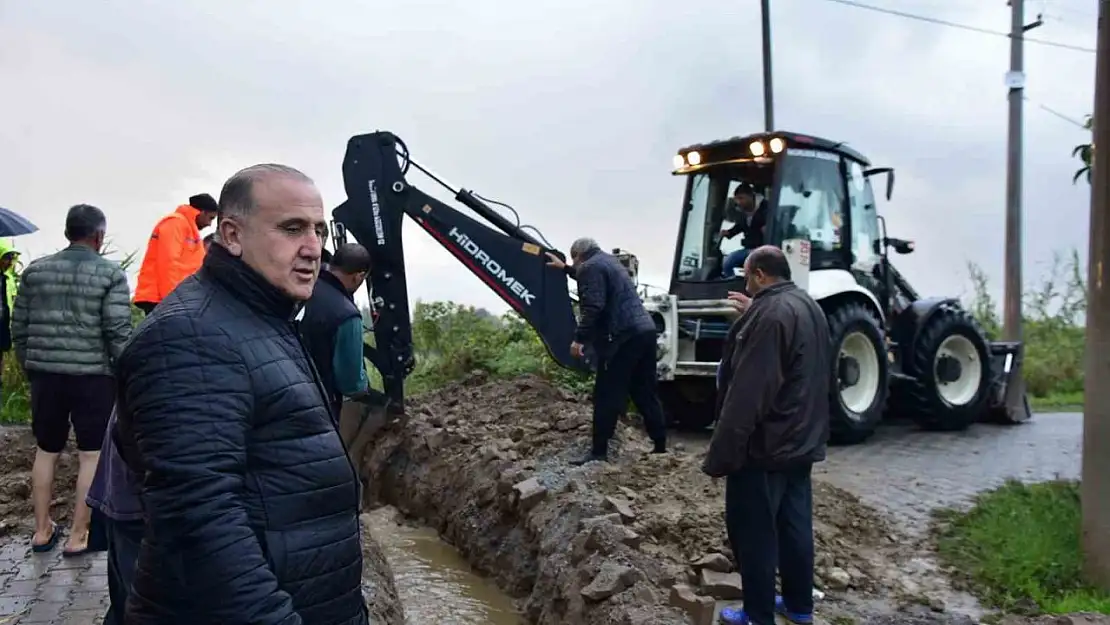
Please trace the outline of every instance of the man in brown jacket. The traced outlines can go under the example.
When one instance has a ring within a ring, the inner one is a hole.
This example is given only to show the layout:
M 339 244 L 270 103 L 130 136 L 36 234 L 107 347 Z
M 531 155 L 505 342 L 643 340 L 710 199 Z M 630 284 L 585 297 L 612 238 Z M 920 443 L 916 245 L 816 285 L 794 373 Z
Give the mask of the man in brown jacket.
M 720 615 L 725 623 L 774 625 L 776 610 L 795 623 L 812 623 L 814 560 L 811 478 L 812 464 L 824 460 L 829 429 L 830 335 L 823 311 L 809 295 L 790 281 L 790 268 L 782 251 L 770 245 L 754 249 L 744 264 L 751 304 L 731 329 L 726 339 L 717 398 L 718 419 L 702 469 L 708 476 L 726 478 L 726 528 L 740 569 L 744 590 L 744 609 L 727 609 Z M 781 577 L 783 595 L 780 600 L 775 594 L 776 566 Z

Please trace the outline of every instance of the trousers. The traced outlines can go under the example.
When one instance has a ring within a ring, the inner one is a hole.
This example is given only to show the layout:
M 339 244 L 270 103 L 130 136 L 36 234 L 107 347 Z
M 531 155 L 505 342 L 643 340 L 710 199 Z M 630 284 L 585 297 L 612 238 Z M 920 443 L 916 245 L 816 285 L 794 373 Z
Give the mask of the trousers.
M 656 361 L 656 336 L 654 331 L 636 334 L 622 342 L 611 356 L 600 363 L 595 379 L 592 444 L 592 454 L 599 456 L 606 455 L 620 415 L 624 412 L 630 398 L 642 417 L 648 435 L 657 446 L 665 445 L 666 427 L 662 407 L 657 394 Z
M 775 625 L 775 581 L 776 567 L 781 579 L 782 596 L 787 611 L 810 615 L 813 610 L 814 552 L 811 473 L 812 465 L 806 464 L 785 470 L 771 471 L 754 468 L 743 469 L 726 477 L 726 531 L 740 569 L 744 594 L 744 609 L 753 625 Z
M 124 625 L 124 611 L 133 580 L 135 568 L 144 533 L 144 523 L 140 521 L 118 521 L 105 517 L 108 542 L 107 564 L 110 605 L 104 620 L 104 625 Z

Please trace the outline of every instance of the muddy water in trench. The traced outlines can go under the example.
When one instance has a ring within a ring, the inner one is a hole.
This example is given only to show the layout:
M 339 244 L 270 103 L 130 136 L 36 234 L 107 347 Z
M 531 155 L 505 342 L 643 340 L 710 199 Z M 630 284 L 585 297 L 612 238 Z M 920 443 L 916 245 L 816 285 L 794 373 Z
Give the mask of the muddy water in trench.
M 476 574 L 454 548 L 442 541 L 433 529 L 406 524 L 394 508 L 383 507 L 369 513 L 369 528 L 381 545 L 394 574 L 397 591 L 408 623 L 434 623 L 438 625 L 524 625 L 525 621 L 516 611 L 510 598 L 498 589 L 494 583 Z

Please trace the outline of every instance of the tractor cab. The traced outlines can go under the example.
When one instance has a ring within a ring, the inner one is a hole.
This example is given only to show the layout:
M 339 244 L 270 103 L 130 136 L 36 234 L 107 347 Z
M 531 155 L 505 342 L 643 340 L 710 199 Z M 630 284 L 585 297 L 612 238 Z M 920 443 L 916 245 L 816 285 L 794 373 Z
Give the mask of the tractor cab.
M 809 270 L 836 269 L 850 271 L 861 282 L 875 278 L 882 250 L 879 220 L 870 178 L 877 173 L 888 173 L 888 197 L 894 180 L 891 169 L 868 169 L 869 162 L 860 154 L 838 143 L 794 133 L 775 133 L 741 137 L 683 148 L 674 158 L 674 175 L 686 176 L 686 190 L 673 267 L 670 290 L 682 300 L 718 299 L 743 287 L 742 260 L 747 251 L 763 243 L 783 247 L 787 241 L 805 241 Z

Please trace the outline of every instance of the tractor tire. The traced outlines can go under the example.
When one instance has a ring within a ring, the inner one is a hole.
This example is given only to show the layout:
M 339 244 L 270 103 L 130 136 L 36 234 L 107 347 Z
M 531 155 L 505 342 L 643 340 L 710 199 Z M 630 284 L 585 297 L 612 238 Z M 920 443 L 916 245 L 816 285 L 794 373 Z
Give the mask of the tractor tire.
M 991 381 L 988 343 L 982 328 L 968 311 L 946 304 L 928 320 L 913 345 L 903 371 L 914 379 L 896 385 L 895 406 L 898 412 L 912 419 L 923 428 L 938 431 L 961 431 L 980 420 L 987 408 Z
M 830 429 L 830 441 L 835 444 L 848 445 L 861 443 L 873 435 L 882 418 L 889 387 L 889 363 L 880 319 L 871 310 L 857 302 L 849 302 L 826 313 L 831 337 Z
M 692 378 L 674 381 L 660 382 L 658 386 L 658 392 L 668 427 L 680 430 L 698 431 L 706 429 L 716 421 L 716 402 L 715 379 L 706 379 Z

